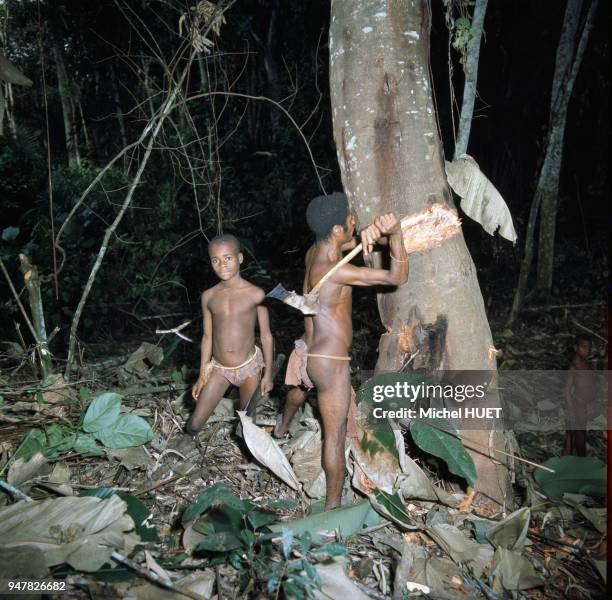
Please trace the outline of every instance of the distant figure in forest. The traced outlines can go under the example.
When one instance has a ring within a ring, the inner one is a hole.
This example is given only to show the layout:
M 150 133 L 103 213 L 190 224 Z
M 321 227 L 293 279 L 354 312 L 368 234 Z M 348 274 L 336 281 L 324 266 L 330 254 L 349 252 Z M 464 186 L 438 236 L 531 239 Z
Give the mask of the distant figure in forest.
M 391 259 L 390 269 L 377 269 L 347 264 L 338 269 L 319 291 L 320 308 L 318 313 L 311 317 L 312 331 L 306 318 L 306 332 L 303 339 L 306 352 L 302 352 L 300 372 L 305 368 L 306 374 L 317 390 L 319 411 L 323 422 L 323 467 L 326 477 L 326 511 L 340 505 L 345 472 L 345 444 L 347 432 L 347 418 L 351 401 L 350 361 L 349 352 L 352 340 L 352 285 L 369 286 L 385 285 L 396 286 L 405 283 L 408 277 L 408 263 L 399 222 L 395 215 L 389 213 L 376 218 L 373 224 L 362 230 L 361 237 L 365 254 L 369 254 L 374 244 L 384 236 L 388 236 Z M 342 251 L 352 244 L 355 222 L 344 194 L 315 197 L 309 204 L 306 215 L 307 222 L 316 237 L 316 242 L 306 255 L 306 270 L 303 293 L 307 293 L 342 257 Z M 275 433 L 281 435 L 291 420 L 284 418 Z M 287 402 L 285 417 L 297 410 L 294 402 Z
M 199 432 L 231 384 L 238 387 L 240 392 L 240 407 L 244 409 L 254 394 L 259 384 L 263 396 L 272 390 L 273 337 L 270 330 L 268 311 L 264 304 L 265 292 L 242 278 L 239 272 L 243 259 L 238 240 L 231 234 L 216 236 L 210 242 L 208 248 L 211 265 L 221 282 L 203 293 L 201 299 L 204 330 L 201 345 L 201 360 L 199 377 L 191 392 L 196 404 L 194 412 L 185 427 L 186 437 L 190 438 Z M 255 327 L 258 322 L 263 351 L 255 345 Z
M 580 334 L 575 339 L 573 348 L 574 354 L 569 365 L 565 389 L 566 411 L 566 421 L 568 426 L 573 428 L 566 431 L 564 454 L 569 455 L 586 456 L 586 429 L 589 411 L 589 407 L 594 403 L 596 390 L 593 374 L 589 373 L 593 369 L 587 360 L 592 352 L 592 338 L 585 334 Z

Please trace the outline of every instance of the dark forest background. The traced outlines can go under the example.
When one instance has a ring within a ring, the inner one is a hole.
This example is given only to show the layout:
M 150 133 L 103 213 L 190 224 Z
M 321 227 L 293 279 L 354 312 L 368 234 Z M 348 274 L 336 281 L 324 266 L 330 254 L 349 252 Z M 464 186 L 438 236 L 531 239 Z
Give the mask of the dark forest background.
M 116 162 L 65 230 L 61 244 L 67 256 L 55 287 L 52 237 L 91 180 L 122 147 L 136 140 L 158 107 L 169 82 L 167 71 L 185 66 L 173 60 L 184 39 L 178 36 L 179 20 L 195 3 L 175 1 L 31 1 L 1 0 L 2 53 L 35 83 L 31 88 L 13 86 L 0 144 L 0 253 L 15 283 L 21 281 L 17 253 L 25 252 L 41 272 L 47 328 L 61 327 L 51 346 L 56 355 L 65 355 L 70 322 L 106 228 L 115 215 L 143 152 L 138 148 Z M 171 326 L 198 313 L 198 294 L 215 281 L 207 259 L 207 239 L 221 231 L 235 233 L 245 245 L 244 277 L 268 289 L 277 282 L 299 287 L 303 252 L 311 240 L 304 219 L 305 206 L 321 190 L 305 145 L 288 117 L 271 103 L 220 94 L 190 102 L 187 111 L 177 111 L 165 126 L 129 210 L 115 233 L 83 314 L 79 335 L 90 357 L 135 337 L 151 336 L 154 326 Z M 488 8 L 480 59 L 477 102 L 468 150 L 504 197 L 512 213 L 519 240 L 516 246 L 488 234 L 465 216 L 464 230 L 490 314 L 502 315 L 508 312 L 516 283 L 526 222 L 544 149 L 554 62 L 566 3 L 491 0 Z M 328 1 L 240 0 L 231 7 L 209 53 L 201 53 L 191 69 L 186 87 L 189 95 L 210 91 L 265 96 L 281 104 L 301 128 L 308 141 L 328 192 L 342 189 L 332 133 L 328 84 Z M 552 302 L 571 289 L 574 302 L 603 302 L 607 280 L 608 218 L 607 146 L 609 133 L 608 5 L 601 3 L 576 83 L 568 114 L 561 182 Z M 443 0 L 432 0 L 431 62 L 439 121 L 448 160 L 454 151 L 453 131 L 463 90 L 461 54 L 450 46 Z M 5 280 L 0 278 L 0 340 L 17 340 L 14 323 L 19 311 Z M 376 323 L 374 298 L 358 295 L 357 323 Z M 71 112 L 78 148 L 68 152 L 65 131 L 65 107 Z M 51 167 L 53 224 L 50 210 L 48 159 Z M 286 311 L 275 309 L 278 323 Z

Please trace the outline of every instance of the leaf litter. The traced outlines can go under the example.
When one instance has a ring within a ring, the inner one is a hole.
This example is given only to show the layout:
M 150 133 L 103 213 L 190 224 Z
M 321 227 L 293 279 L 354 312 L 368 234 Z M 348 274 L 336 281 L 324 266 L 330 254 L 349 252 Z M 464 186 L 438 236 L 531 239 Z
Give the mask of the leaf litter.
M 519 507 L 515 512 L 493 512 L 475 502 L 466 514 L 456 508 L 463 495 L 443 481 L 429 462 L 406 451 L 410 433 L 392 430 L 393 447 L 362 430 L 363 443 L 347 448 L 352 476 L 345 490 L 345 506 L 324 514 L 316 500 L 324 494 L 324 476 L 315 456 L 320 453 L 321 432 L 311 413 L 292 426 L 293 438 L 281 446 L 268 435 L 278 408 L 270 401 L 261 408 L 255 425 L 232 411 L 232 399 L 225 399 L 193 445 L 181 453 L 171 446 L 187 416 L 181 375 L 157 373 L 151 380 L 141 371 L 140 387 L 109 392 L 81 388 L 65 390 L 60 412 L 47 412 L 26 384 L 2 406 L 2 452 L 0 477 L 34 499 L 33 504 L 15 500 L 7 492 L 0 497 L 0 531 L 3 574 L 67 577 L 75 598 L 102 593 L 130 598 L 179 597 L 110 559 L 111 550 L 120 550 L 138 568 L 189 590 L 197 597 L 309 597 L 363 597 L 500 598 L 509 593 L 524 598 L 604 597 L 600 546 L 605 536 L 606 511 L 597 490 L 601 483 L 601 467 L 594 461 L 589 462 L 589 487 L 575 486 L 576 471 L 586 466 L 554 458 L 569 470 L 566 478 L 548 478 L 530 467 L 517 472 Z M 562 436 L 541 438 L 528 432 L 519 439 L 522 455 L 542 462 L 561 453 Z M 530 357 L 515 352 L 516 334 L 505 333 L 498 342 L 510 367 L 542 367 L 550 355 L 531 344 Z M 248 450 L 250 428 L 266 451 L 254 457 Z M 245 443 L 232 436 L 237 417 L 243 420 Z M 105 393 L 109 404 L 93 411 Z M 543 336 L 542 347 L 553 338 L 543 331 Z M 140 394 L 149 385 L 154 391 Z

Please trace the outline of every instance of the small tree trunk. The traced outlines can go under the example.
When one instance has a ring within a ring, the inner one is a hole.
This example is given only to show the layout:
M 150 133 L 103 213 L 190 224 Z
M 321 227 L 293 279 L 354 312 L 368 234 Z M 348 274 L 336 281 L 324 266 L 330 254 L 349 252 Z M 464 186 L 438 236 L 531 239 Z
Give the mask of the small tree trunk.
M 40 282 L 37 267 L 31 264 L 27 256 L 20 254 L 19 257 L 21 265 L 21 269 L 28 293 L 33 326 L 35 331 L 41 360 L 42 377 L 46 378 L 49 374 L 53 372 L 53 366 L 47 343 L 47 336 L 42 299 L 40 291 Z
M 470 40 L 467 47 L 467 56 L 464 70 L 465 74 L 464 90 L 456 144 L 455 148 L 454 159 L 467 152 L 476 94 L 480 46 L 488 0 L 476 0 L 470 33 Z
M 270 19 L 268 27 L 264 49 L 264 65 L 267 82 L 267 96 L 272 99 L 278 101 L 281 95 L 279 83 L 278 62 L 276 55 L 276 45 L 277 25 L 280 8 L 279 0 L 273 0 L 272 3 Z M 271 141 L 275 140 L 279 125 L 280 113 L 274 105 L 270 104 L 269 114 L 270 124 L 270 130 L 269 134 Z
M 71 88 L 65 65 L 63 50 L 56 39 L 53 36 L 51 42 L 57 73 L 58 87 L 62 108 L 65 134 L 66 148 L 69 165 L 75 165 L 80 164 L 80 159 L 74 105 L 71 93 Z
M 598 0 L 592 2 L 585 24 L 581 33 L 577 51 L 573 56 L 577 45 L 577 33 L 583 0 L 568 0 L 561 36 L 557 52 L 551 104 L 549 143 L 553 150 L 546 153 L 552 164 L 547 165 L 546 177 L 541 179 L 542 187 L 537 270 L 536 294 L 548 299 L 552 289 L 557 212 L 558 212 L 558 194 L 563 151 L 563 140 L 568 108 L 575 81 L 593 23 L 593 16 Z
M 77 104 L 81 125 L 82 130 L 85 141 L 87 152 L 90 158 L 93 158 L 95 153 L 91 137 L 90 137 L 84 114 L 84 113 L 80 97 L 77 100 Z
M 520 312 L 527 291 L 528 281 L 535 251 L 535 231 L 538 215 L 542 206 L 542 213 L 540 221 L 540 240 L 538 266 L 538 283 L 536 287 L 542 295 L 548 296 L 551 290 L 554 259 L 554 245 L 559 184 L 563 150 L 563 143 L 568 105 L 593 21 L 593 17 L 597 6 L 597 0 L 591 4 L 573 63 L 568 67 L 568 48 L 573 38 L 576 34 L 582 0 L 568 0 L 557 56 L 552 87 L 550 121 L 546 150 L 544 159 L 531 205 L 525 236 L 525 248 L 511 310 L 506 324 L 511 327 Z
M 335 0 L 332 4 L 329 46 L 332 111 L 335 138 L 343 184 L 361 226 L 369 225 L 378 214 L 392 210 L 400 217 L 422 210 L 430 201 L 452 204 L 452 196 L 447 184 L 428 70 L 430 24 L 426 0 L 387 2 L 383 0 Z M 393 292 L 379 294 L 378 303 L 382 322 L 387 332 L 380 338 L 377 371 L 400 371 L 411 355 L 417 353 L 409 368 L 496 371 L 492 339 L 474 266 L 462 235 L 456 235 L 437 248 L 410 257 L 410 275 L 407 283 Z M 478 471 L 477 489 L 502 504 L 510 497 L 506 468 L 488 456 L 471 451 Z M 462 437 L 486 448 L 490 445 L 489 431 L 462 432 Z M 504 449 L 503 435 L 492 436 L 493 447 Z
M 0 81 L 0 137 L 2 137 L 4 133 L 4 116 L 5 112 L 6 102 L 4 91 L 4 85 L 2 81 Z
M 110 68 L 111 78 L 111 84 L 113 95 L 113 101 L 115 105 L 115 109 L 120 135 L 122 146 L 124 147 L 128 145 L 125 123 L 117 81 L 116 73 L 114 67 L 111 62 Z
M 209 86 L 209 80 L 206 68 L 204 57 L 200 53 L 196 58 L 198 66 L 200 79 L 200 91 L 203 92 L 207 91 Z

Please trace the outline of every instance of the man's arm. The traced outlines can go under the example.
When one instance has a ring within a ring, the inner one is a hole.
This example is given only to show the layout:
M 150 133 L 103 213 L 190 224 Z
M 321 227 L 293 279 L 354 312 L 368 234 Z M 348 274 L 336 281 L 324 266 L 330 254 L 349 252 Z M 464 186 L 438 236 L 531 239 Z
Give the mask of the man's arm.
M 341 247 L 342 252 L 346 252 L 351 250 L 355 248 L 357 246 L 358 242 L 357 238 L 353 237 L 349 242 L 345 242 Z
M 267 307 L 260 303 L 257 308 L 257 313 L 260 336 L 265 364 L 264 372 L 261 382 L 261 394 L 266 396 L 273 388 L 272 370 L 273 360 L 273 338 L 270 327 L 269 320 L 269 315 Z
M 205 384 L 203 379 L 207 363 L 210 362 L 212 354 L 212 315 L 208 307 L 208 297 L 206 293 L 202 293 L 201 302 L 203 318 L 203 334 L 201 342 L 201 355 L 200 370 L 198 380 L 192 390 L 192 397 L 197 400 L 200 393 Z
M 370 251 L 373 245 L 378 242 L 381 236 L 388 236 L 391 261 L 389 270 L 364 267 L 357 267 L 348 263 L 340 269 L 331 277 L 334 282 L 347 285 L 373 286 L 378 285 L 401 285 L 407 281 L 409 270 L 408 257 L 405 250 L 400 223 L 392 212 L 376 218 L 374 223 L 361 232 L 363 246 Z

